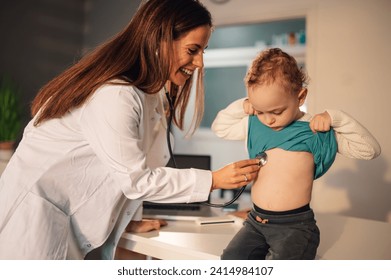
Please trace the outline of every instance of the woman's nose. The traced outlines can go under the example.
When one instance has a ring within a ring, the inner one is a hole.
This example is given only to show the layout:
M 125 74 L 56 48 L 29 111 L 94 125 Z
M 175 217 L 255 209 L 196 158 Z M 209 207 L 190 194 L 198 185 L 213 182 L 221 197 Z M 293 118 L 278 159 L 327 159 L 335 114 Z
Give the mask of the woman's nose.
M 203 54 L 201 51 L 200 53 L 194 56 L 193 61 L 192 63 L 198 68 L 202 68 L 204 66 L 203 59 Z

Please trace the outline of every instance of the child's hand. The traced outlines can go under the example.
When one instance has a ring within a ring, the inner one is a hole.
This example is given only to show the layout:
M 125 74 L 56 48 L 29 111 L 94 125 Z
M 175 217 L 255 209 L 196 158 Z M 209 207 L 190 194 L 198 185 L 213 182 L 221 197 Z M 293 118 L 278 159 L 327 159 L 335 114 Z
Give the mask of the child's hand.
M 322 132 L 329 131 L 331 128 L 331 118 L 329 114 L 325 111 L 325 112 L 318 114 L 315 115 L 311 120 L 309 124 L 310 127 L 313 132 L 315 133 L 318 131 Z
M 243 103 L 243 105 L 244 113 L 250 115 L 254 115 L 255 113 L 255 111 L 248 99 L 245 99 Z

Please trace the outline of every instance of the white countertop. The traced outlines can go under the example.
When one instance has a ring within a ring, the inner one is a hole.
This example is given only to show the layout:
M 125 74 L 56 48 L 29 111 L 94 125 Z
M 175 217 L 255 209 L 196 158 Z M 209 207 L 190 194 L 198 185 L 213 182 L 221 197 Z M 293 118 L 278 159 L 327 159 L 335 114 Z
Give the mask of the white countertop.
M 237 220 L 237 223 L 216 225 L 198 225 L 192 221 L 168 221 L 168 225 L 159 230 L 141 234 L 124 233 L 118 246 L 126 249 L 159 259 L 205 259 L 214 260 L 219 259 L 223 250 L 234 235 L 241 228 L 241 221 Z M 391 224 L 377 221 L 342 216 L 334 214 L 328 214 L 316 213 L 316 217 L 321 233 L 321 243 L 318 249 L 317 259 L 340 260 L 391 260 Z

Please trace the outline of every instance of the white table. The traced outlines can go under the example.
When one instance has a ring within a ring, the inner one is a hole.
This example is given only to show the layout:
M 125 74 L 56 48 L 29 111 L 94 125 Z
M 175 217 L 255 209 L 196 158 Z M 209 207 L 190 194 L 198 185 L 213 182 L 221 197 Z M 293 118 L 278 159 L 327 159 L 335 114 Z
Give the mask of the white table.
M 321 259 L 336 260 L 391 260 L 391 223 L 377 221 L 365 219 L 342 216 L 334 214 L 323 214 L 317 213 L 316 217 L 321 234 L 320 236 L 321 242 L 318 251 L 318 256 Z
M 200 226 L 191 221 L 168 221 L 168 225 L 160 230 L 151 232 L 138 234 L 124 233 L 119 243 L 119 247 L 159 259 L 180 259 L 191 260 L 201 259 L 214 260 L 219 259 L 223 250 L 234 235 L 241 228 L 241 221 L 238 221 L 232 224 L 214 225 L 206 225 Z M 341 216 L 333 214 L 325 214 L 317 213 L 316 216 L 321 233 L 321 243 L 319 247 L 317 259 L 342 260 L 368 260 L 372 259 L 379 260 L 391 260 L 391 224 L 377 221 Z
M 236 232 L 240 229 L 242 222 L 237 218 L 237 222 L 228 224 L 206 225 L 199 226 L 193 221 L 167 221 L 168 225 L 157 231 L 136 234 L 128 233 L 124 233 L 119 243 L 120 247 L 142 254 L 160 259 L 183 259 L 187 260 L 192 259 L 219 259 L 222 251 L 232 238 Z

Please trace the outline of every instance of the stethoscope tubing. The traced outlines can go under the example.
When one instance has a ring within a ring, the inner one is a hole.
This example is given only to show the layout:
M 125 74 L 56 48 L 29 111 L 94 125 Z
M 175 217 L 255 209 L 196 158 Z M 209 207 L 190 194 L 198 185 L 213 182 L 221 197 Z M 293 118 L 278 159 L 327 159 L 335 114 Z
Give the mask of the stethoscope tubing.
M 169 115 L 168 119 L 166 135 L 168 148 L 170 156 L 171 159 L 174 167 L 177 168 L 177 163 L 176 165 L 175 157 L 172 150 L 171 139 L 170 135 L 172 123 L 172 119 L 174 114 L 174 104 L 175 100 L 173 100 L 170 96 L 168 92 L 166 92 L 166 96 L 168 101 L 169 107 Z M 226 207 L 234 203 L 240 196 L 244 191 L 247 186 L 246 184 L 245 186 L 241 187 L 241 188 L 237 194 L 229 201 L 225 203 L 218 204 L 214 203 L 210 203 L 206 201 L 198 203 L 201 204 L 206 205 L 211 207 L 222 208 Z

